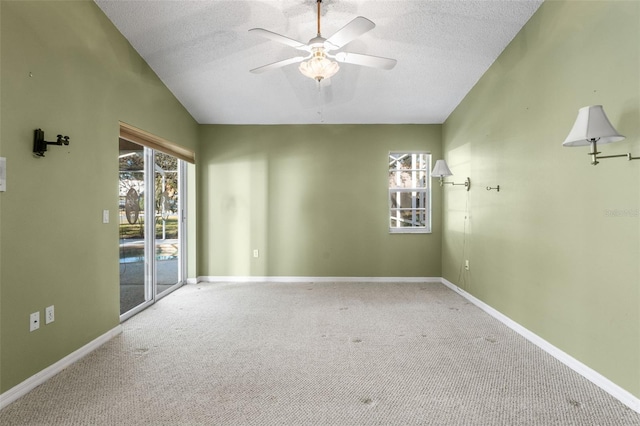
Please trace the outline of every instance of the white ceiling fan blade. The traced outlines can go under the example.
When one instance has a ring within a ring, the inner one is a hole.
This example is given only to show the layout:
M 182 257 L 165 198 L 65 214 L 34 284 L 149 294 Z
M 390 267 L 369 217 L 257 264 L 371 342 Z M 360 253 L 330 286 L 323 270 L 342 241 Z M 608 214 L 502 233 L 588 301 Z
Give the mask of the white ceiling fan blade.
M 269 39 L 301 50 L 309 50 L 308 46 L 304 43 L 273 32 L 265 29 L 259 28 L 253 28 L 248 31 Z
M 397 61 L 394 59 L 380 57 L 354 53 L 344 52 L 340 52 L 335 55 L 335 59 L 339 62 L 347 63 L 370 67 L 390 70 L 396 65 Z
M 283 67 L 287 65 L 300 62 L 306 59 L 308 57 L 298 56 L 273 63 L 256 68 L 250 70 L 250 72 L 255 73 L 260 73 Z
M 334 50 L 338 49 L 374 28 L 375 24 L 368 19 L 361 16 L 358 16 L 351 21 L 326 40 L 325 44 L 326 50 Z

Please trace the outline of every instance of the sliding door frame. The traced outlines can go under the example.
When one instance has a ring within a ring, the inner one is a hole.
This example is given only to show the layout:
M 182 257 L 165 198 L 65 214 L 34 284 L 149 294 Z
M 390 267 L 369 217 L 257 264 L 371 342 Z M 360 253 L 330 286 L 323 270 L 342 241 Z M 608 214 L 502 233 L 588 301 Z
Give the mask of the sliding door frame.
M 187 269 L 187 198 L 187 162 L 195 163 L 195 157 L 193 152 L 147 132 L 120 121 L 120 138 L 128 140 L 144 147 L 145 170 L 144 179 L 145 191 L 144 204 L 145 212 L 149 212 L 150 217 L 146 218 L 144 226 L 145 230 L 145 274 L 144 285 L 145 301 L 132 309 L 120 315 L 120 321 L 122 322 L 142 311 L 186 283 Z M 157 151 L 176 157 L 178 166 L 178 239 L 178 281 L 159 295 L 157 291 L 157 266 L 155 248 L 156 235 L 155 230 L 155 155 Z

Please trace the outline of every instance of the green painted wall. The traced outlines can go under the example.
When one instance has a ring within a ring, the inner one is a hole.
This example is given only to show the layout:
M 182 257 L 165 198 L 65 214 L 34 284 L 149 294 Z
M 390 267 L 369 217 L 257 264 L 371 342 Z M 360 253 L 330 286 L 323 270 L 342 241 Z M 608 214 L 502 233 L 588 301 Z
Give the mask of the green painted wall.
M 561 148 L 579 107 L 602 103 L 617 129 L 628 137 L 624 142 L 601 147 L 604 154 L 630 151 L 640 156 L 640 61 L 637 42 L 640 37 L 639 2 L 546 2 L 443 126 L 410 125 L 338 126 L 198 126 L 96 6 L 91 1 L 0 1 L 0 155 L 8 158 L 8 191 L 0 195 L 0 393 L 5 391 L 118 325 L 117 211 L 117 137 L 118 119 L 198 151 L 198 170 L 191 166 L 188 176 L 198 179 L 199 227 L 190 226 L 189 247 L 199 255 L 189 257 L 189 275 L 229 276 L 444 276 L 640 398 L 640 217 L 640 162 L 614 158 L 591 167 L 585 148 Z M 433 188 L 433 234 L 424 235 L 389 235 L 387 231 L 386 155 L 389 150 L 429 149 L 436 160 L 444 154 L 457 178 L 472 177 L 470 193 L 457 187 Z M 33 128 L 43 128 L 49 140 L 59 132 L 71 135 L 70 147 L 52 147 L 44 160 L 31 155 Z M 55 304 L 57 321 L 29 334 L 28 314 Z M 101 224 L 101 210 L 111 209 L 112 224 Z M 471 270 L 464 272 L 463 259 L 470 259 Z M 501 192 L 483 190 L 500 183 Z M 253 248 L 261 250 L 259 259 L 252 258 Z M 195 196 L 188 204 L 195 211 Z
M 123 121 L 192 149 L 197 147 L 198 128 L 196 123 L 92 1 L 1 1 L 1 106 L 0 155 L 7 158 L 7 192 L 0 194 L 1 269 L 0 274 L 0 393 L 7 390 L 118 325 L 119 314 L 118 228 L 117 223 L 118 199 L 118 120 Z M 42 127 L 47 140 L 54 140 L 57 133 L 69 135 L 72 141 L 68 147 L 51 147 L 45 158 L 34 158 L 32 154 L 33 130 Z M 30 334 L 28 326 L 29 313 L 41 311 L 42 328 Z M 55 304 L 56 321 L 44 326 L 44 307 Z M 111 210 L 111 224 L 101 224 L 102 209 Z
M 640 2 L 609 2 L 546 1 L 442 127 L 444 152 L 453 172 L 472 177 L 473 187 L 468 194 L 447 190 L 444 203 L 443 276 L 640 398 L 640 160 L 608 159 L 595 166 L 589 165 L 588 148 L 565 148 L 561 146 L 581 106 L 602 104 L 615 127 L 627 137 L 625 141 L 600 147 L 604 155 L 630 152 L 640 156 Z M 464 259 L 470 259 L 470 270 L 465 273 L 461 266 Z M 484 190 L 486 186 L 500 184 L 500 192 Z
M 199 168 L 198 276 L 261 276 L 420 277 L 441 275 L 441 188 L 436 186 L 432 200 L 434 208 L 433 234 L 393 235 L 388 234 L 388 152 L 395 150 L 428 150 L 436 160 L 441 156 L 441 125 L 353 125 L 277 126 L 211 126 L 202 126 Z M 251 255 L 254 248 L 261 252 L 257 260 Z

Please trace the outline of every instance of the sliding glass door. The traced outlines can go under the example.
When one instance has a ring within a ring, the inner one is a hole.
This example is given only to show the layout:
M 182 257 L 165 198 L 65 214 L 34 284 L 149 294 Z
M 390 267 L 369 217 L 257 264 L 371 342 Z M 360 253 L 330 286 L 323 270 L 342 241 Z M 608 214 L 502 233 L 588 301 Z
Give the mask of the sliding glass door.
M 182 203 L 184 165 L 182 161 L 172 156 L 121 138 L 119 142 L 119 194 L 120 198 L 119 221 L 120 311 L 121 319 L 125 319 L 143 309 L 184 282 L 183 253 L 182 237 L 184 226 Z
M 120 278 L 120 311 L 121 315 L 151 300 L 151 295 L 147 284 L 145 239 L 146 239 L 146 210 L 144 205 L 145 173 L 145 147 L 120 138 L 119 163 L 119 256 Z
M 176 157 L 156 151 L 154 158 L 154 176 L 156 217 L 155 240 L 156 282 L 156 293 L 160 294 L 172 288 L 175 284 L 180 282 L 180 228 L 179 212 L 180 198 L 178 165 L 180 161 Z

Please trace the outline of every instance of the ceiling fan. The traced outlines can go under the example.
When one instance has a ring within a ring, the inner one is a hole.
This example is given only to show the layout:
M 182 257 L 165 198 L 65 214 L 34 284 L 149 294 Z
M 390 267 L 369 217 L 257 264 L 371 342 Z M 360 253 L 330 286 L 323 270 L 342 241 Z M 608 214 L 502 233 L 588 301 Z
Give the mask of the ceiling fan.
M 260 73 L 279 68 L 295 63 L 300 63 L 299 68 L 302 74 L 319 82 L 332 76 L 339 70 L 339 66 L 336 62 L 352 64 L 389 70 L 395 66 L 397 61 L 392 59 L 362 54 L 346 52 L 338 52 L 331 54 L 330 52 L 339 50 L 347 44 L 375 27 L 374 23 L 368 19 L 361 16 L 355 18 L 327 39 L 322 37 L 320 29 L 320 5 L 323 0 L 317 0 L 317 36 L 311 39 L 306 44 L 282 35 L 260 28 L 254 28 L 249 31 L 274 41 L 308 52 L 307 56 L 297 56 L 249 70 L 253 73 Z

